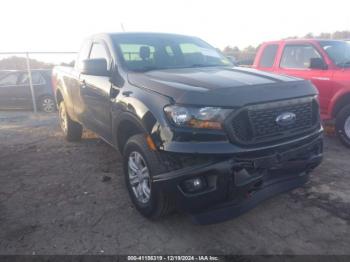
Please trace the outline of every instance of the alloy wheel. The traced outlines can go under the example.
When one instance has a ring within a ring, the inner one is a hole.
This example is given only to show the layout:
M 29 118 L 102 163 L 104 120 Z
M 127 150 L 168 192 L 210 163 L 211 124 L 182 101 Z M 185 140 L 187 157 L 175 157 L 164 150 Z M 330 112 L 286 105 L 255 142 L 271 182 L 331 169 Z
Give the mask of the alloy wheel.
M 150 178 L 149 171 L 146 162 L 140 153 L 134 151 L 129 155 L 128 162 L 128 174 L 130 185 L 135 196 L 138 201 L 143 204 L 147 204 L 150 200 L 151 195 Z
M 44 98 L 42 101 L 41 107 L 44 112 L 50 113 L 54 111 L 55 109 L 55 104 L 52 98 L 46 97 L 48 98 Z
M 350 140 L 350 117 L 349 115 L 345 121 L 344 128 L 344 130 L 346 135 Z

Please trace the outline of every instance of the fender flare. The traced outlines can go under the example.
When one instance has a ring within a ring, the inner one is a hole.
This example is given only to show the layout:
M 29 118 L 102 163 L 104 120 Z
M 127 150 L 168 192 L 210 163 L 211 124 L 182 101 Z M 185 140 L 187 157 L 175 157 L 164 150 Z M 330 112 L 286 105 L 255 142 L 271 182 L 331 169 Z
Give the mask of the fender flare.
M 140 118 L 136 115 L 130 112 L 126 111 L 122 112 L 121 113 L 121 114 L 115 117 L 112 116 L 112 137 L 113 143 L 117 149 L 118 148 L 120 152 L 122 150 L 118 140 L 119 133 L 118 130 L 123 122 L 126 121 L 136 126 L 139 133 L 144 133 L 148 135 L 150 135 L 150 133 L 142 122 Z
M 334 95 L 330 102 L 330 104 L 328 110 L 329 113 L 332 118 L 336 117 L 336 115 L 339 111 L 341 107 L 340 104 L 342 103 L 342 99 L 346 99 L 346 97 L 350 99 L 350 90 L 348 89 L 344 90 L 344 89 Z

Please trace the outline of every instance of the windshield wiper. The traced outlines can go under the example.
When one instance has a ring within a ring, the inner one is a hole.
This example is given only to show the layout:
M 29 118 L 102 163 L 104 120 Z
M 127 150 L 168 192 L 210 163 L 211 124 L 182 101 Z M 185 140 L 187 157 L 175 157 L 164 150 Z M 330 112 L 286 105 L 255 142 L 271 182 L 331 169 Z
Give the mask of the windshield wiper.
M 155 70 L 161 70 L 174 69 L 191 68 L 208 67 L 212 67 L 225 66 L 227 65 L 213 64 L 214 65 L 206 64 L 201 64 L 197 63 L 199 64 L 193 64 L 186 66 L 179 66 L 165 67 L 147 66 L 133 70 L 133 71 L 138 72 L 147 72 Z
M 223 66 L 225 65 L 217 64 L 202 64 L 196 63 L 198 64 L 193 64 L 189 66 L 186 67 L 190 68 L 203 67 L 214 67 Z
M 154 70 L 158 70 L 161 69 L 161 68 L 153 66 L 145 66 L 145 67 L 137 69 L 136 69 L 133 71 L 140 72 L 146 72 Z
M 350 60 L 346 61 L 342 62 L 336 64 L 339 66 L 344 66 L 342 67 L 349 66 L 350 66 Z

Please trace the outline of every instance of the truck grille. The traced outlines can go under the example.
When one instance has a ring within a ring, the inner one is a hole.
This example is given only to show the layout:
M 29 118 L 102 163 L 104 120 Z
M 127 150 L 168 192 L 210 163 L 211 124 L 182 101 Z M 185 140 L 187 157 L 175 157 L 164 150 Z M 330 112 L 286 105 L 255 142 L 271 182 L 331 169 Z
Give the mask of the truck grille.
M 251 106 L 241 109 L 231 118 L 229 127 L 232 140 L 239 143 L 246 144 L 260 143 L 273 141 L 291 137 L 301 135 L 314 129 L 319 125 L 319 111 L 317 101 L 313 98 L 304 98 L 300 99 L 296 99 Z M 296 118 L 295 122 L 285 126 L 278 125 L 276 119 L 279 115 L 287 112 L 296 114 Z

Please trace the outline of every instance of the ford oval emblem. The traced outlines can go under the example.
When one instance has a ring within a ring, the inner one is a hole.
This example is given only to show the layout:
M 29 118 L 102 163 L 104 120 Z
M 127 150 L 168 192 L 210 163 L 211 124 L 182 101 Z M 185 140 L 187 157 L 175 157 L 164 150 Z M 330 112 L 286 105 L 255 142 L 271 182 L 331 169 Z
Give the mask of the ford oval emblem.
M 290 125 L 296 122 L 296 113 L 286 112 L 281 114 L 276 118 L 276 123 L 281 126 L 285 126 Z

